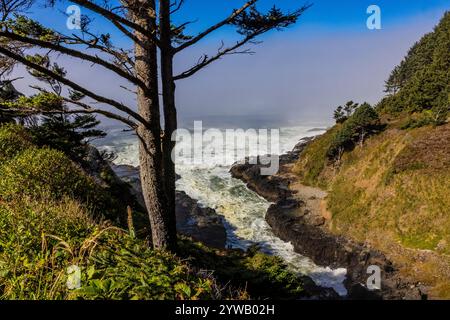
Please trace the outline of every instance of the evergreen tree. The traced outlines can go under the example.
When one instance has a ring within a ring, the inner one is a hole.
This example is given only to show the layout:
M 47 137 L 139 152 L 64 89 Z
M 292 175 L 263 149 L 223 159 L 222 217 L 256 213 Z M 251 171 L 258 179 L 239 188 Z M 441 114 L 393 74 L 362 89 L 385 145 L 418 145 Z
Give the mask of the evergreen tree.
M 355 106 L 354 112 L 345 122 L 337 132 L 328 150 L 327 154 L 330 159 L 339 160 L 345 150 L 353 148 L 357 142 L 362 146 L 367 136 L 376 132 L 380 122 L 379 116 L 375 109 L 369 103 L 364 103 L 361 105 L 352 103 L 347 104 L 350 106 Z
M 187 24 L 174 25 L 174 17 L 186 2 L 182 0 L 119 0 L 114 7 L 109 1 L 77 0 L 69 1 L 109 23 L 129 41 L 130 47 L 115 46 L 112 35 L 101 30 L 92 30 L 91 18 L 84 16 L 81 20 L 81 30 L 67 35 L 48 28 L 20 13 L 31 8 L 30 4 L 42 2 L 26 1 L 21 8 L 7 6 L 11 0 L 0 0 L 0 15 L 0 57 L 22 64 L 42 78 L 54 82 L 49 85 L 54 89 L 61 89 L 61 97 L 73 113 L 100 114 L 122 122 L 134 130 L 139 138 L 139 154 L 142 188 L 151 224 L 153 246 L 162 249 L 174 249 L 176 245 L 175 200 L 175 167 L 171 155 L 174 145 L 172 134 L 177 128 L 177 110 L 175 100 L 176 81 L 186 79 L 225 56 L 240 53 L 251 53 L 250 49 L 242 49 L 244 45 L 254 44 L 257 38 L 272 30 L 283 30 L 296 22 L 309 6 L 304 6 L 292 12 L 284 13 L 275 7 L 264 12 L 256 8 L 257 0 L 246 1 L 241 7 L 231 10 L 227 17 L 194 36 L 182 34 Z M 127 81 L 136 88 L 137 111 L 120 101 L 104 96 L 88 88 L 88 84 L 80 84 L 70 79 L 57 65 L 50 63 L 51 55 L 39 56 L 33 48 L 41 48 L 100 66 Z M 195 45 L 206 37 L 226 26 L 235 27 L 239 37 L 238 41 L 227 46 L 221 42 L 217 52 L 211 56 L 205 55 L 191 68 L 179 74 L 174 74 L 173 61 L 176 55 Z M 75 100 L 66 96 L 62 86 L 80 93 L 93 101 Z M 47 10 L 53 13 L 56 0 L 49 0 Z M 159 100 L 159 83 L 162 83 L 162 109 Z M 109 110 L 101 108 L 99 104 L 111 106 Z M 61 111 L 45 109 L 46 114 Z M 182 17 L 185 21 L 190 21 L 189 17 Z M 47 100 L 43 107 L 51 105 Z
M 18 99 L 22 94 L 16 90 L 16 89 L 12 83 L 14 81 L 10 80 L 2 80 L 4 81 L 0 81 L 0 103 L 8 101 L 14 101 Z M 5 110 L 1 108 L 0 109 L 0 125 L 4 123 L 6 123 L 15 122 L 14 118 L 18 115 L 13 112 L 8 111 L 10 110 Z
M 336 122 L 336 123 L 340 124 L 345 122 L 347 119 L 347 118 L 344 111 L 342 106 L 339 106 L 334 112 L 334 116 L 333 116 Z
M 446 12 L 439 24 L 435 27 L 434 31 L 426 35 L 410 49 L 404 60 L 393 70 L 389 78 L 386 82 L 386 91 L 390 95 L 382 100 L 378 107 L 379 109 L 389 113 L 398 113 L 405 112 L 409 113 L 422 112 L 426 110 L 430 110 L 440 118 L 446 118 L 450 101 L 450 12 Z

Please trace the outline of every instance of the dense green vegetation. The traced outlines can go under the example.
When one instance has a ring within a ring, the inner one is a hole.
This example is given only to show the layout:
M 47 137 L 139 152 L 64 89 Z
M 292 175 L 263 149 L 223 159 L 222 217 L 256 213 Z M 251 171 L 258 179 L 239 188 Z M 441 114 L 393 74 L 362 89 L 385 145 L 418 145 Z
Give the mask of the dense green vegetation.
M 65 195 L 80 199 L 87 202 L 91 201 L 95 202 L 96 187 L 94 182 L 88 177 L 72 162 L 62 152 L 51 149 L 31 147 L 21 152 L 8 161 L 4 162 L 0 168 L 0 195 L 3 200 L 9 200 L 19 196 L 27 196 L 35 199 L 46 198 L 58 199 Z
M 433 32 L 426 35 L 412 47 L 403 61 L 392 72 L 386 83 L 386 91 L 390 95 L 381 101 L 378 107 L 380 111 L 392 114 L 407 113 L 419 113 L 429 110 L 432 114 L 431 119 L 437 124 L 443 123 L 447 117 L 450 106 L 450 54 L 450 12 L 447 12 L 442 19 Z
M 39 201 L 18 201 L 0 204 L 0 298 L 5 299 L 169 299 L 216 298 L 214 278 L 197 274 L 186 264 L 174 256 L 149 249 L 145 242 L 133 238 L 126 232 L 105 224 L 99 224 L 90 219 L 88 210 L 77 202 L 69 198 L 56 202 L 49 200 L 44 203 Z M 82 287 L 76 290 L 69 290 L 66 284 L 68 279 L 67 268 L 73 265 L 81 267 L 81 281 Z
M 8 160 L 12 158 L 17 154 L 26 149 L 32 147 L 31 137 L 27 131 L 21 126 L 13 124 L 6 124 L 0 126 L 0 161 L 2 162 Z

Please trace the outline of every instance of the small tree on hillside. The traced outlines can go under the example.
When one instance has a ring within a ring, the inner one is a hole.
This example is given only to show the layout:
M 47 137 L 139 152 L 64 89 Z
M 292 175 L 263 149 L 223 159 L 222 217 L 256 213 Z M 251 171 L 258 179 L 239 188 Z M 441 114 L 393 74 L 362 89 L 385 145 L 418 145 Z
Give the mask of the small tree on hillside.
M 352 101 L 348 101 L 344 106 L 339 106 L 334 112 L 334 118 L 336 121 L 336 123 L 341 124 L 345 122 L 353 113 L 359 106 L 359 104 Z
M 375 131 L 380 122 L 379 116 L 373 107 L 367 102 L 356 108 L 354 112 L 336 133 L 327 152 L 327 156 L 332 160 L 339 161 L 341 158 L 345 150 L 353 148 L 356 142 L 362 147 L 367 136 Z M 358 105 L 353 103 L 350 105 Z
M 349 101 L 345 104 L 344 109 L 344 110 L 346 114 L 347 118 L 348 118 L 356 111 L 359 106 L 359 104 L 352 101 Z
M 355 131 L 358 133 L 358 140 L 361 147 L 364 143 L 366 136 L 373 131 L 375 127 L 379 124 L 380 119 L 377 113 L 371 105 L 367 103 L 365 103 L 358 107 L 349 121 L 352 122 L 348 125 Z
M 341 124 L 345 122 L 347 119 L 347 118 L 344 111 L 342 106 L 340 106 L 334 111 L 334 115 L 333 116 L 337 124 Z

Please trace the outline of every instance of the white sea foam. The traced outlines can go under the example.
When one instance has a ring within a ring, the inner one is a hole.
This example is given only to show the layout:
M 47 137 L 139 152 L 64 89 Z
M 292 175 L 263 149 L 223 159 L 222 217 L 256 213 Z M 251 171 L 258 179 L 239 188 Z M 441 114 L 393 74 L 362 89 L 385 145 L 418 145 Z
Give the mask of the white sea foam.
M 226 143 L 223 151 L 228 162 L 223 164 L 224 154 L 215 154 L 222 161 L 216 162 L 213 155 L 200 165 L 189 165 L 177 164 L 177 171 L 181 178 L 177 183 L 177 189 L 184 191 L 190 196 L 198 200 L 202 205 L 213 208 L 225 218 L 228 238 L 228 246 L 245 249 L 252 245 L 258 245 L 263 252 L 281 257 L 288 263 L 292 270 L 309 275 L 318 285 L 334 288 L 340 295 L 346 295 L 346 290 L 343 285 L 346 275 L 346 269 L 334 269 L 319 267 L 308 258 L 294 252 L 293 246 L 275 236 L 264 217 L 270 203 L 247 188 L 244 183 L 231 177 L 229 171 L 235 160 L 231 155 L 235 153 L 234 144 Z M 109 151 L 114 151 L 117 155 L 116 163 L 138 166 L 138 152 L 137 139 L 129 133 L 113 131 L 100 147 Z M 320 134 L 322 131 L 310 131 L 313 127 L 291 127 L 280 129 L 280 152 L 284 153 L 291 150 L 301 138 Z M 249 156 L 258 156 L 258 146 L 250 146 Z

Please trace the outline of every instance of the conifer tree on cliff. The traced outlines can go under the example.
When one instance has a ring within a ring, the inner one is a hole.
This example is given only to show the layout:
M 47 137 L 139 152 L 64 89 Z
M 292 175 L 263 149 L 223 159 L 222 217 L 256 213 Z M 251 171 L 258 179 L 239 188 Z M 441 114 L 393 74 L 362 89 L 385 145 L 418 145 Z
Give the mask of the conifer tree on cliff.
M 184 33 L 186 26 L 191 23 L 192 17 L 181 16 L 186 22 L 179 25 L 173 23 L 173 16 L 177 15 L 179 20 L 183 6 L 188 6 L 190 1 L 178 0 L 97 0 L 46 1 L 50 16 L 58 4 L 79 5 L 83 14 L 80 22 L 81 30 L 64 34 L 30 19 L 26 14 L 37 4 L 42 5 L 43 1 L 23 0 L 0 0 L 0 60 L 11 61 L 21 64 L 67 87 L 70 94 L 63 100 L 72 107 L 71 113 L 97 113 L 122 122 L 136 131 L 140 143 L 139 154 L 142 188 L 151 224 L 153 247 L 172 251 L 176 247 L 175 210 L 175 166 L 171 158 L 173 146 L 172 134 L 177 128 L 177 111 L 175 101 L 175 82 L 187 78 L 227 55 L 252 52 L 244 46 L 254 44 L 257 37 L 271 30 L 281 30 L 295 23 L 299 17 L 310 5 L 303 6 L 294 12 L 285 13 L 275 7 L 265 12 L 259 11 L 256 6 L 259 0 L 235 1 L 237 8 L 224 13 L 224 19 L 196 35 L 188 35 Z M 65 55 L 100 66 L 124 79 L 136 88 L 137 109 L 89 89 L 89 83 L 77 83 L 71 80 L 48 60 L 59 54 Z M 227 46 L 223 42 L 213 56 L 203 55 L 192 68 L 174 75 L 173 62 L 178 53 L 195 45 L 211 34 L 226 26 L 234 26 L 241 39 Z M 91 30 L 93 17 L 107 20 L 111 27 L 107 30 Z M 129 48 L 115 46 L 113 36 L 119 34 L 128 38 L 130 42 Z M 31 113 L 40 114 L 39 105 L 19 106 Z M 159 79 L 162 84 L 162 107 L 159 101 Z M 46 50 L 45 57 L 36 53 L 37 48 Z

